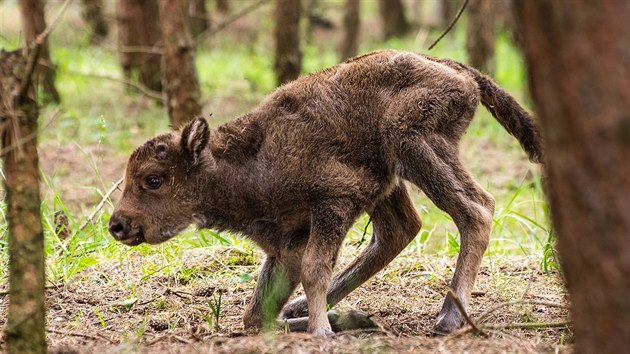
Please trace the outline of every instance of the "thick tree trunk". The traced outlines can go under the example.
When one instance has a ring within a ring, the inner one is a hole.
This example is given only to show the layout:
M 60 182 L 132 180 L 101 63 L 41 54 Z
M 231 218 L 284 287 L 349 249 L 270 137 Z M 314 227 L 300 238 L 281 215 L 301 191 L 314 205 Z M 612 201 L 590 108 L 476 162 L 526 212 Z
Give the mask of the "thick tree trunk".
M 575 336 L 575 353 L 628 353 L 630 340 L 630 70 L 630 3 L 626 0 L 601 1 L 517 1 L 519 16 L 523 30 L 525 51 L 531 90 L 544 130 L 548 153 L 549 194 L 554 225 L 558 235 L 558 245 L 571 299 Z
M 188 20 L 190 31 L 191 36 L 194 38 L 203 32 L 207 30 L 210 26 L 209 16 L 205 0 L 188 0 L 187 12 Z
M 23 28 L 27 46 L 31 47 L 34 42 L 36 37 L 43 32 L 46 28 L 44 9 L 44 4 L 42 0 L 19 0 Z M 43 45 L 42 45 L 38 63 L 33 76 L 33 81 L 37 86 L 42 88 L 45 95 L 44 100 L 46 101 L 51 100 L 56 103 L 60 103 L 60 96 L 55 85 L 55 69 L 50 57 L 49 46 L 46 38 Z
M 383 33 L 385 40 L 394 37 L 400 37 L 406 34 L 409 30 L 409 25 L 404 13 L 404 8 L 401 0 L 379 0 L 379 10 L 381 15 L 383 26 Z
M 167 111 L 174 128 L 178 128 L 187 122 L 199 116 L 202 108 L 199 102 L 200 98 L 200 91 L 194 59 L 194 48 L 186 25 L 184 9 L 185 0 L 159 0 L 159 9 L 162 26 L 162 40 L 164 48 L 162 64 L 164 72 L 164 90 Z
M 468 13 L 467 30 L 466 45 L 468 56 L 468 64 L 489 75 L 494 75 L 495 65 L 495 26 L 492 0 L 474 0 L 469 2 L 467 9 Z
M 275 25 L 274 34 L 276 42 L 275 70 L 278 84 L 282 84 L 294 80 L 299 76 L 301 69 L 301 58 L 299 28 L 301 5 L 301 0 L 275 0 Z
M 37 146 L 37 129 L 38 107 L 33 98 L 33 89 L 28 90 L 24 96 L 16 97 L 25 66 L 25 60 L 19 52 L 8 53 L 0 51 L 0 96 L 2 100 L 0 107 L 0 119 L 3 123 L 2 138 L 2 146 L 9 235 L 9 299 L 8 320 L 6 328 L 6 340 L 8 353 L 46 353 L 45 323 L 44 262 L 44 241 L 40 213 L 39 174 Z
M 344 37 L 340 47 L 340 55 L 342 60 L 355 56 L 358 51 L 358 40 L 360 24 L 360 0 L 346 0 L 346 6 L 343 24 L 344 26 Z
M 124 75 L 129 79 L 135 79 L 154 91 L 161 91 L 161 57 L 159 45 L 161 38 L 157 5 L 155 0 L 118 0 L 117 5 L 118 31 L 119 52 Z
M 90 28 L 90 42 L 93 44 L 98 44 L 104 39 L 105 39 L 108 33 L 108 26 L 103 15 L 103 9 L 104 5 L 102 0 L 82 0 L 82 16 L 84 20 Z

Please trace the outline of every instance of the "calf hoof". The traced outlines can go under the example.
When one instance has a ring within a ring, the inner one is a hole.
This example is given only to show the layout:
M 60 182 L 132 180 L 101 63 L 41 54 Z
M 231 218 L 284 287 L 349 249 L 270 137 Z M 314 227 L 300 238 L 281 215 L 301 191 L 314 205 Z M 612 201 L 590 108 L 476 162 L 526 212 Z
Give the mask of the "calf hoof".
M 308 305 L 305 296 L 300 296 L 289 303 L 285 305 L 280 314 L 280 319 L 287 319 L 304 317 L 308 317 Z
M 438 316 L 438 320 L 432 330 L 432 334 L 436 336 L 442 336 L 447 335 L 453 332 L 461 327 L 464 323 L 464 319 L 462 315 L 457 311 L 453 311 L 443 315 Z
M 335 337 L 335 333 L 329 328 L 317 328 L 315 329 L 310 331 L 312 335 L 320 337 L 330 338 L 334 338 Z

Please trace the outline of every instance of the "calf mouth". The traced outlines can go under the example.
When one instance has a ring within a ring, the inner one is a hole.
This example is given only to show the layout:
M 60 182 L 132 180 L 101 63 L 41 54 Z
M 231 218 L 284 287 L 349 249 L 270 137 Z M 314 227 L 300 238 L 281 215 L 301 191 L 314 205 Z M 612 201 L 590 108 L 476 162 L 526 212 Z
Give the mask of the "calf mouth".
M 124 244 L 128 246 L 135 246 L 140 244 L 146 242 L 143 231 L 142 230 L 138 230 L 135 234 L 128 238 L 119 241 Z

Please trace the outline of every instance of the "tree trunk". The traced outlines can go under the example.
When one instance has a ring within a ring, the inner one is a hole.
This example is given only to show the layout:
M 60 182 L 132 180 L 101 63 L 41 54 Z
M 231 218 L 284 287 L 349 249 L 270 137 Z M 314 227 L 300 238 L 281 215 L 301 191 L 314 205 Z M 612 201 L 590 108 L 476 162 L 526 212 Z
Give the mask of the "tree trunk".
M 216 0 L 216 11 L 222 14 L 226 14 L 229 12 L 230 8 L 229 1 L 227 0 Z
M 9 239 L 9 298 L 8 321 L 6 328 L 7 353 L 46 353 L 44 273 L 44 241 L 40 213 L 39 174 L 37 146 L 37 129 L 38 107 L 33 98 L 33 89 L 28 90 L 26 94 L 16 97 L 25 66 L 26 61 L 18 51 L 9 53 L 0 51 L 0 95 L 3 99 L 0 105 L 0 119 L 3 123 L 2 136 L 2 149 L 3 155 Z
M 205 0 L 188 0 L 188 6 L 187 12 L 188 20 L 190 31 L 191 36 L 194 38 L 203 32 L 209 29 L 210 25 L 209 16 Z
M 301 0 L 275 0 L 275 25 L 274 34 L 276 42 L 275 70 L 278 84 L 282 84 L 294 80 L 299 76 L 301 69 L 301 58 L 299 28 L 301 5 Z
M 531 91 L 544 129 L 548 153 L 547 159 L 548 189 L 554 225 L 558 236 L 558 245 L 571 299 L 576 353 L 628 353 L 630 337 L 630 66 L 630 3 L 626 0 L 601 1 L 518 1 L 516 5 L 523 30 L 525 51 Z
M 177 129 L 187 122 L 200 115 L 202 108 L 199 102 L 200 98 L 200 91 L 194 59 L 194 48 L 186 25 L 184 8 L 186 0 L 159 0 L 159 9 L 162 26 L 162 39 L 164 50 L 162 61 L 164 73 L 164 89 L 167 111 L 173 127 Z
M 46 25 L 44 11 L 44 4 L 42 0 L 19 0 L 23 28 L 26 42 L 28 47 L 31 48 L 37 36 L 46 30 Z M 50 57 L 48 40 L 45 39 L 40 52 L 38 64 L 35 69 L 33 76 L 33 80 L 37 87 L 41 87 L 45 95 L 44 101 L 51 100 L 56 103 L 60 103 L 60 96 L 55 85 L 55 69 Z
M 409 26 L 404 13 L 404 8 L 401 0 L 379 0 L 379 9 L 383 24 L 383 31 L 384 39 L 386 40 L 393 37 L 400 37 L 406 34 L 409 30 Z
M 84 20 L 90 28 L 90 43 L 97 44 L 103 41 L 106 37 L 108 33 L 108 27 L 103 14 L 103 9 L 104 5 L 102 0 L 82 0 L 82 16 Z
M 129 79 L 136 79 L 150 89 L 161 92 L 161 57 L 159 43 L 161 36 L 157 5 L 155 0 L 118 0 L 117 5 L 119 51 L 121 63 L 125 77 Z
M 489 75 L 494 75 L 495 63 L 495 38 L 494 17 L 492 0 L 474 0 L 469 2 L 467 9 L 468 13 L 466 45 L 468 56 L 468 64 Z
M 454 18 L 458 10 L 458 0 L 440 0 L 441 13 L 441 17 L 442 27 L 446 28 Z M 470 5 L 469 1 L 468 7 Z M 463 1 L 465 0 L 460 0 Z M 476 1 L 472 0 L 471 1 Z
M 343 24 L 344 26 L 344 37 L 340 47 L 341 59 L 343 60 L 355 56 L 358 51 L 358 40 L 360 24 L 360 0 L 346 0 L 346 6 Z

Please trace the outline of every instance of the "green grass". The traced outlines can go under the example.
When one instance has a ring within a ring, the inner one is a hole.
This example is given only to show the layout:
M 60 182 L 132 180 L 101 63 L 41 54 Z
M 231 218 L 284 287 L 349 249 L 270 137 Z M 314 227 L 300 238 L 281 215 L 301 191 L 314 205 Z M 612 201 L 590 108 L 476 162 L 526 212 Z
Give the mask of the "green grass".
M 115 81 L 95 78 L 92 74 L 122 78 L 116 53 L 111 49 L 86 45 L 85 32 L 72 30 L 79 22 L 77 9 L 73 7 L 52 38 L 52 58 L 57 67 L 57 86 L 64 102 L 59 107 L 49 106 L 43 108 L 40 117 L 41 126 L 40 143 L 55 141 L 62 145 L 76 145 L 80 147 L 105 146 L 122 159 L 138 144 L 159 132 L 169 131 L 168 120 L 163 108 Z M 157 246 L 142 245 L 132 248 L 117 243 L 108 235 L 107 226 L 112 207 L 109 203 L 84 230 L 78 230 L 89 210 L 77 211 L 65 203 L 56 190 L 64 182 L 44 176 L 48 195 L 41 204 L 46 247 L 48 279 L 53 283 L 64 283 L 79 275 L 107 280 L 107 273 L 94 266 L 102 262 L 115 262 L 123 270 L 130 265 L 126 260 L 135 257 L 150 257 L 154 262 L 143 264 L 142 273 L 148 277 L 156 275 L 193 277 L 200 272 L 210 272 L 186 265 L 186 253 L 192 250 L 218 247 L 237 250 L 245 255 L 257 254 L 253 243 L 228 233 L 190 229 L 167 243 Z M 548 213 L 538 174 L 533 166 L 516 171 L 510 161 L 525 159 L 524 154 L 514 139 L 484 110 L 480 109 L 463 142 L 462 155 L 474 176 L 498 199 L 488 255 L 530 255 L 539 259 L 543 270 L 548 271 L 557 267 Z M 271 23 L 268 18 L 262 21 L 256 41 L 245 44 L 234 40 L 227 31 L 225 38 L 218 37 L 198 50 L 196 60 L 203 98 L 209 111 L 214 112 L 213 125 L 249 110 L 275 87 L 272 47 L 269 43 Z M 406 250 L 411 253 L 437 253 L 454 257 L 459 249 L 459 234 L 449 216 L 435 207 L 420 193 L 414 193 L 415 204 L 423 220 L 423 229 Z M 505 35 L 500 35 L 497 41 L 497 82 L 527 105 L 523 60 Z M 336 63 L 335 44 L 321 44 L 304 46 L 303 73 L 313 72 Z M 463 23 L 429 54 L 465 61 Z M 368 41 L 362 44 L 361 52 L 385 48 L 394 48 L 423 52 L 413 34 L 405 38 L 386 42 Z M 61 240 L 55 231 L 54 213 L 60 209 L 68 215 L 71 238 L 67 241 Z M 368 216 L 362 216 L 348 234 L 347 244 L 366 243 L 369 236 L 364 237 Z M 19 33 L 8 19 L 5 24 L 10 27 L 0 39 L 0 47 L 11 49 L 20 45 Z M 3 211 L 0 215 L 0 259 L 4 265 L 8 262 L 6 217 Z M 251 281 L 254 277 L 235 266 L 230 266 L 222 271 L 238 281 Z M 87 186 L 103 195 L 109 186 L 106 180 L 97 185 Z M 0 7 L 12 14 L 16 9 L 5 1 Z M 486 157 L 488 146 L 501 154 Z M 5 265 L 0 284 L 6 283 L 7 271 Z M 52 120 L 57 108 L 62 110 L 59 116 Z M 438 33 L 431 32 L 428 38 L 435 38 Z M 133 286 L 129 284 L 129 292 L 133 295 Z M 367 227 L 367 234 L 371 235 L 371 227 Z M 488 169 L 490 160 L 495 167 Z

